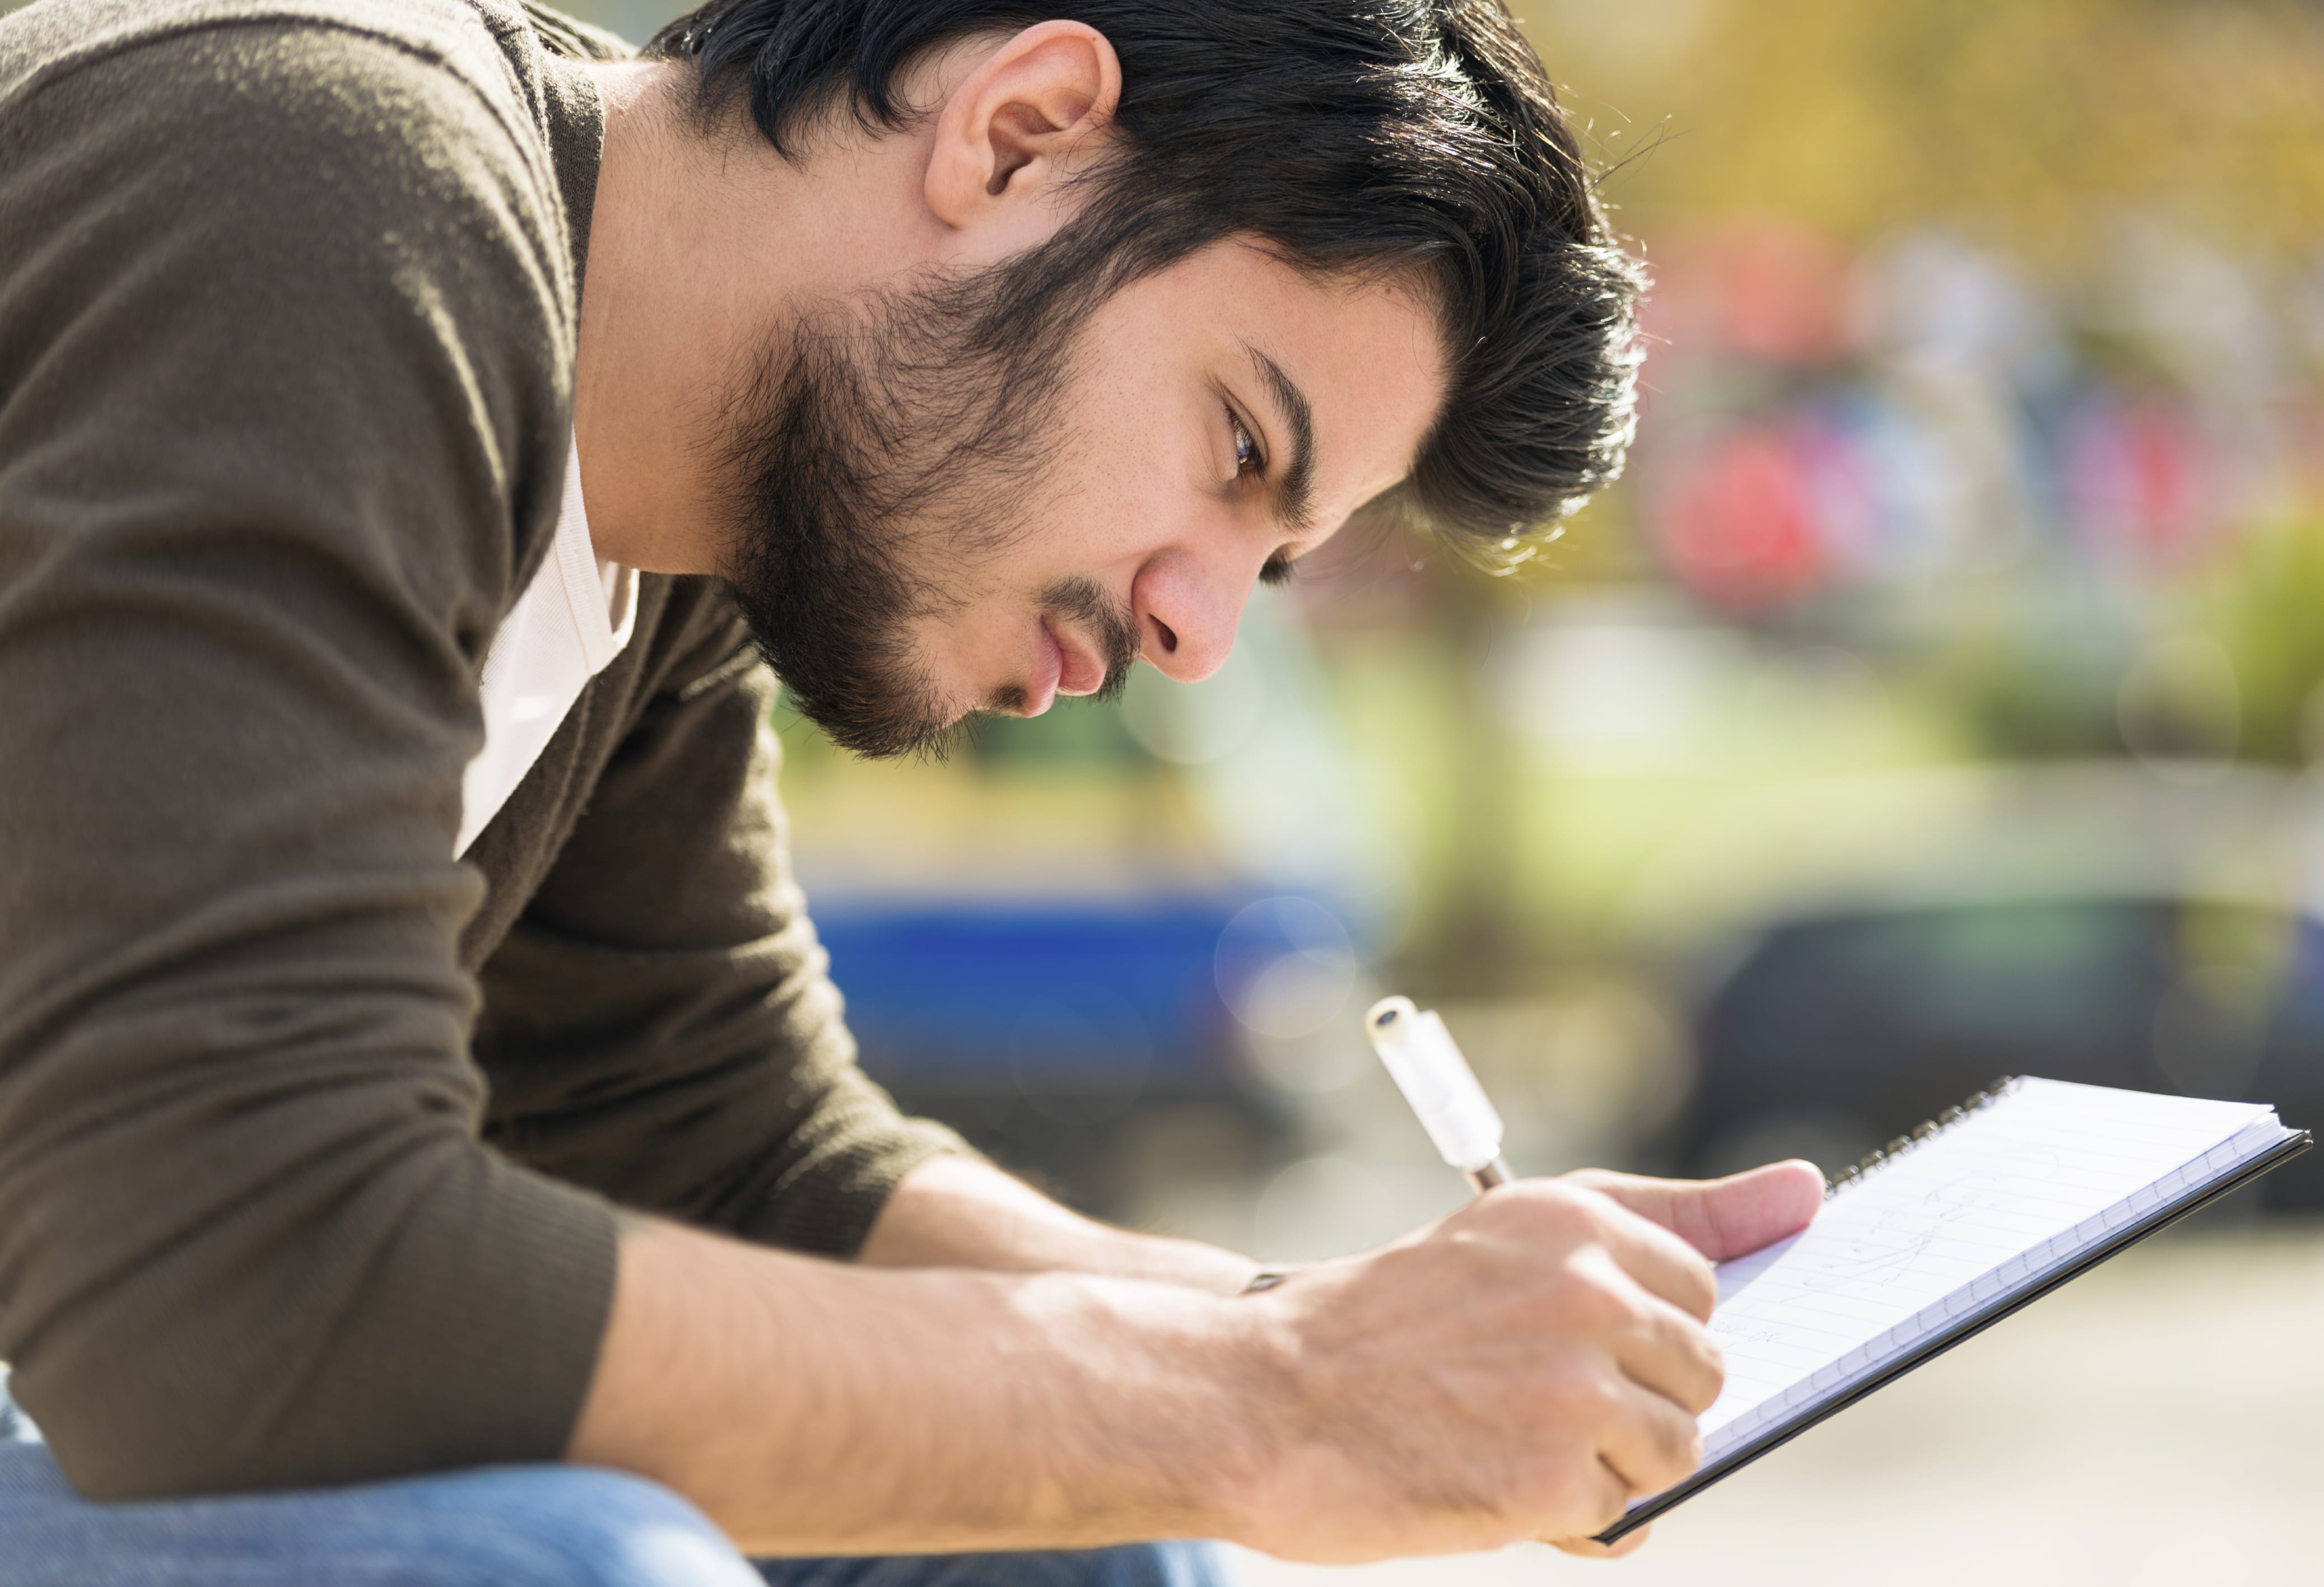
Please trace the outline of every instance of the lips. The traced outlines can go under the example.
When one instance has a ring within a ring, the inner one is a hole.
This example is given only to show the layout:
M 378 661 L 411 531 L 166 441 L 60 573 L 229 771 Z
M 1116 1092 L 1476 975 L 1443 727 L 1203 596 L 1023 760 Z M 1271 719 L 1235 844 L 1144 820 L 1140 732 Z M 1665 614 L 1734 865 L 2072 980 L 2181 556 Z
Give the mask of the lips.
M 1060 669 L 1056 686 L 1057 693 L 1070 696 L 1088 695 L 1098 692 L 1105 683 L 1106 665 L 1068 631 L 1062 631 L 1045 618 L 1043 623 L 1045 635 L 1059 653 Z
M 1026 689 L 1021 711 L 1027 719 L 1040 716 L 1049 709 L 1058 693 L 1065 665 L 1065 654 L 1056 637 L 1045 618 L 1038 626 L 1038 646 L 1034 674 Z

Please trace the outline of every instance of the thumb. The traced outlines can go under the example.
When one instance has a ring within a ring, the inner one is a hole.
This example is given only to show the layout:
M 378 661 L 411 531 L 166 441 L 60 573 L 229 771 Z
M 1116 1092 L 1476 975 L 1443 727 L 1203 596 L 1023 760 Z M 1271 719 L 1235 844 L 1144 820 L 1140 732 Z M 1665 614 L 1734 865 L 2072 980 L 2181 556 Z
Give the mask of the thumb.
M 1795 1160 L 1772 1164 L 1716 1180 L 1696 1181 L 1654 1179 L 1598 1170 L 1584 1170 L 1563 1178 L 1602 1194 L 1678 1235 L 1714 1262 L 1746 1254 L 1807 1227 L 1821 1206 L 1825 1184 L 1821 1171 L 1809 1162 Z

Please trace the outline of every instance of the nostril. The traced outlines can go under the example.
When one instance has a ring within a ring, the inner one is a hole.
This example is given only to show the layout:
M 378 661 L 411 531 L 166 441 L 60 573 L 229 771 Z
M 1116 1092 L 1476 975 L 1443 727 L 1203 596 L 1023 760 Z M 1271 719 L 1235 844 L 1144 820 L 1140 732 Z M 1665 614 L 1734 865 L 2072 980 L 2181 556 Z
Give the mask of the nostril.
M 1171 628 L 1158 619 L 1153 619 L 1157 630 L 1162 647 L 1166 653 L 1175 653 L 1178 647 L 1178 638 Z

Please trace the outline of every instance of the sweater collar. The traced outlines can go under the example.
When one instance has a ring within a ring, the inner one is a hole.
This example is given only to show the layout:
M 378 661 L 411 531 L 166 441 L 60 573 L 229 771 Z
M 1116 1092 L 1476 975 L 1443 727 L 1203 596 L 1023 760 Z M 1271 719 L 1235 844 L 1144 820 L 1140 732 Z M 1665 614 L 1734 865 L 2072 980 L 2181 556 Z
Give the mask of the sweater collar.
M 576 305 L 579 300 L 595 190 L 602 158 L 605 122 L 602 97 L 584 62 L 630 59 L 635 51 L 618 37 L 530 0 L 523 0 L 523 22 L 539 44 L 543 121 L 566 216 L 572 259 Z

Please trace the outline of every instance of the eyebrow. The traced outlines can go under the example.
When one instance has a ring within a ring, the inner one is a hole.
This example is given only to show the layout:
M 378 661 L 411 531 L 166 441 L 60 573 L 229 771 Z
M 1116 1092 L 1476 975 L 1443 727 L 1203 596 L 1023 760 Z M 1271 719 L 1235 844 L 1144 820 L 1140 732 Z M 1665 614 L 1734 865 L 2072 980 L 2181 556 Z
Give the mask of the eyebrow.
M 1303 391 L 1282 367 L 1265 353 L 1245 343 L 1245 349 L 1274 400 L 1280 419 L 1290 438 L 1287 461 L 1279 476 L 1275 504 L 1278 520 L 1293 532 L 1305 532 L 1312 525 L 1314 443 L 1312 408 Z

